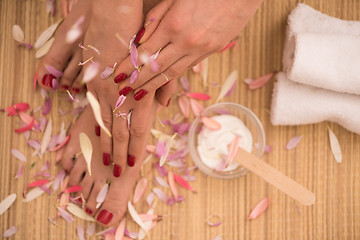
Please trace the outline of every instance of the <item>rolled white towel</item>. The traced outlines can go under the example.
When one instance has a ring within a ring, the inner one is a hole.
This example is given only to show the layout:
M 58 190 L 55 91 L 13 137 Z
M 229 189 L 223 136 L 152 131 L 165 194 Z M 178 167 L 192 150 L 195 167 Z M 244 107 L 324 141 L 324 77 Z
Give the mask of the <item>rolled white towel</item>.
M 298 33 L 290 41 L 290 45 L 294 45 L 289 50 L 293 51 L 293 59 L 290 63 L 287 75 L 288 79 L 301 83 L 335 91 L 356 94 L 360 94 L 360 36 L 348 35 L 330 34 Z
M 273 125 L 297 125 L 317 123 L 328 120 L 329 121 L 336 122 L 350 131 L 360 134 L 360 96 L 336 92 L 313 87 L 293 82 L 287 79 L 285 73 L 281 72 L 276 75 L 277 81 L 274 87 L 272 99 L 271 114 L 271 121 Z

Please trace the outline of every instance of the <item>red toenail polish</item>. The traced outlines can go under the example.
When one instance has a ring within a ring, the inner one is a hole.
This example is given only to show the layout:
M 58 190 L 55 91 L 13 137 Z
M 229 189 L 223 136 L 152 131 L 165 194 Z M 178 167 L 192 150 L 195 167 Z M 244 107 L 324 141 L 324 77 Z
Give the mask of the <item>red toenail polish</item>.
M 119 95 L 124 95 L 125 96 L 129 94 L 133 89 L 130 87 L 127 87 L 123 88 L 123 89 L 119 91 Z
M 138 101 L 144 97 L 147 93 L 147 91 L 142 89 L 134 95 L 135 100 Z
M 74 93 L 79 93 L 80 91 L 80 89 L 78 88 L 73 88 L 70 90 Z
M 56 80 L 56 77 L 51 74 L 45 74 L 42 79 L 43 86 L 44 85 L 48 87 L 52 87 L 50 88 L 54 87 L 52 85 L 52 81 L 55 77 Z
M 125 73 L 121 73 L 115 77 L 114 80 L 115 83 L 119 83 L 128 77 L 127 76 Z
M 167 107 L 168 107 L 171 101 L 171 98 L 169 98 L 167 103 L 166 106 Z
M 98 136 L 100 136 L 101 132 L 100 131 L 100 126 L 99 125 L 95 125 L 95 134 Z
M 65 90 L 69 90 L 69 86 L 67 85 L 61 85 L 60 87 L 61 89 L 67 91 Z
M 130 167 L 133 167 L 135 163 L 135 157 L 131 155 L 128 155 L 127 162 Z
M 97 218 L 97 221 L 101 222 L 103 224 L 108 224 L 112 218 L 113 216 L 114 215 L 110 212 L 104 209 L 105 210 L 102 210 L 99 214 Z
M 110 156 L 111 155 L 107 153 L 103 153 L 103 164 L 107 166 L 110 165 L 111 161 Z
M 89 214 L 90 215 L 93 213 L 91 209 L 90 211 L 90 209 L 86 207 L 85 212 Z
M 76 200 L 81 204 L 83 203 L 82 198 L 81 197 Z
M 143 27 L 142 27 L 137 34 L 135 39 L 134 42 L 135 44 L 139 43 L 139 42 L 143 36 L 145 32 L 145 28 Z
M 119 165 L 115 164 L 113 170 L 113 175 L 116 177 L 120 177 L 121 173 L 121 167 Z

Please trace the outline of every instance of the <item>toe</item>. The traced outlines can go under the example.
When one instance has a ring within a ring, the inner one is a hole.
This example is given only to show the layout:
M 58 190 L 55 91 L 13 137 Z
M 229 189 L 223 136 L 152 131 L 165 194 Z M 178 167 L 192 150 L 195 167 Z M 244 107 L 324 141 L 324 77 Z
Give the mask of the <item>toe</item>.
M 85 84 L 82 83 L 83 73 L 82 69 L 79 74 L 75 77 L 71 85 L 70 91 L 74 94 L 80 93 L 80 92 L 84 91 L 85 87 Z
M 87 168 L 84 158 L 83 160 L 83 156 L 79 156 L 73 168 L 70 173 L 69 178 L 69 185 L 73 186 L 74 185 L 79 185 L 85 176 L 87 172 Z
M 100 191 L 104 185 L 104 184 L 108 184 L 105 182 L 107 181 L 106 178 L 99 178 L 94 184 L 92 187 L 91 191 L 86 203 L 86 212 L 91 215 L 95 214 L 97 210 L 97 202 L 96 200 L 98 196 Z
M 87 173 L 83 179 L 80 184 L 81 188 L 80 194 L 81 193 L 84 199 L 88 199 L 89 196 L 94 182 L 93 178 Z

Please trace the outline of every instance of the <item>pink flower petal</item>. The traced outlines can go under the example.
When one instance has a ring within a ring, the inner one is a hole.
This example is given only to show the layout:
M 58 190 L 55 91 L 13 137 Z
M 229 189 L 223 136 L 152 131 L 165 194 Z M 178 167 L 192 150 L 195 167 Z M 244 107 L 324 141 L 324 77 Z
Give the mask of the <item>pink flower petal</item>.
M 206 127 L 212 130 L 217 130 L 221 129 L 221 124 L 219 123 L 215 120 L 211 118 L 205 117 L 201 117 L 201 120 Z
M 55 177 L 53 181 L 53 191 L 56 191 L 59 187 L 60 185 L 63 181 L 66 175 L 66 174 L 65 170 L 61 170 Z
M 156 176 L 155 179 L 158 184 L 163 187 L 168 188 L 169 188 L 169 186 L 167 182 L 162 178 L 158 176 Z
M 183 76 L 182 78 L 181 76 L 179 80 L 182 87 L 185 91 L 189 92 L 190 90 L 190 84 L 188 78 L 187 78 Z
M 58 82 L 56 78 L 53 78 L 52 81 L 52 88 L 53 90 L 57 90 L 58 88 Z
M 77 232 L 76 230 L 77 234 L 77 235 L 80 240 L 85 240 L 85 235 L 84 228 L 82 226 L 78 225 L 77 228 Z
M 94 234 L 96 226 L 95 224 L 96 223 L 92 224 L 89 226 L 88 227 L 86 231 L 86 233 L 88 236 L 92 236 Z
M 116 109 L 117 109 L 125 102 L 126 98 L 126 96 L 122 95 L 120 95 L 116 103 L 114 111 L 116 111 Z
M 14 193 L 12 193 L 0 202 L 0 216 L 10 208 L 13 203 L 14 203 L 17 197 L 18 196 Z
M 27 125 L 21 128 L 15 129 L 15 132 L 18 133 L 22 133 L 28 131 L 33 128 L 33 127 L 35 123 L 34 117 L 31 122 Z
M 114 70 L 114 68 L 110 67 L 106 67 L 102 73 L 100 75 L 101 78 L 104 79 L 108 78 L 109 77 L 113 74 Z
M 125 234 L 125 228 L 126 222 L 126 218 L 123 218 L 122 220 L 116 229 L 115 236 L 115 240 L 122 240 Z
M 303 136 L 302 134 L 301 136 L 297 136 L 291 139 L 287 144 L 287 147 L 286 145 L 287 150 L 290 150 L 296 147 L 300 142 Z
M 257 89 L 263 87 L 272 77 L 274 73 L 274 72 L 267 74 L 263 76 L 257 78 L 252 82 L 248 85 L 251 90 Z
M 30 183 L 26 186 L 23 193 L 25 199 L 27 189 L 30 188 L 34 187 L 38 187 L 46 184 L 49 183 L 49 180 L 45 179 L 39 179 L 41 180 L 37 180 Z
M 137 203 L 141 198 L 145 192 L 146 188 L 148 184 L 148 180 L 147 179 L 143 177 L 138 182 L 135 188 L 133 196 L 133 204 Z
M 18 178 L 22 176 L 23 170 L 23 164 L 21 163 L 19 163 L 19 169 L 15 177 L 16 178 Z
M 210 216 L 206 219 L 206 223 L 210 226 L 214 227 L 218 226 L 222 224 L 222 218 L 220 216 L 216 215 L 212 215 Z
M 265 152 L 266 153 L 270 153 L 272 149 L 272 147 L 270 145 L 266 145 Z
M 176 174 L 174 174 L 174 178 L 179 185 L 184 188 L 193 192 L 195 192 L 190 184 L 184 179 L 180 176 Z
M 135 68 L 138 68 L 139 67 L 138 58 L 138 52 L 135 44 L 133 42 L 131 45 L 130 54 L 130 58 L 131 62 Z
M 239 149 L 238 143 L 239 144 L 240 137 L 236 135 L 237 136 L 233 139 L 228 148 L 228 156 L 226 164 L 226 168 L 227 167 L 231 164 L 235 157 Z
M 160 166 L 158 162 L 156 165 L 156 167 L 160 175 L 165 176 L 163 177 L 167 176 L 167 172 L 165 167 L 164 166 Z
M 250 219 L 254 219 L 261 215 L 267 208 L 268 207 L 270 202 L 269 198 L 265 198 L 259 202 L 252 210 L 248 217 Z
M 165 192 L 158 188 L 153 188 L 152 190 L 160 200 L 166 203 L 167 201 L 167 194 L 166 196 Z
M 67 144 L 70 139 L 71 135 L 69 134 L 65 139 L 64 141 L 54 148 L 49 149 L 49 151 L 57 151 Z
M 43 111 L 42 113 L 44 116 L 48 114 L 51 110 L 51 101 L 50 97 L 47 97 L 45 101 Z
M 96 201 L 97 203 L 96 208 L 99 208 L 101 205 L 105 200 L 108 193 L 109 187 L 109 183 L 108 185 L 107 183 L 103 185 L 100 191 L 97 196 Z
M 11 154 L 16 158 L 21 161 L 26 162 L 27 162 L 27 159 L 24 154 L 22 154 L 19 150 L 12 148 L 11 150 Z
M 45 67 L 46 70 L 51 74 L 57 78 L 59 78 L 63 76 L 63 72 L 62 72 L 58 70 L 54 67 L 50 65 L 46 64 Z
M 211 96 L 205 93 L 187 93 L 186 95 L 191 98 L 199 100 L 204 100 L 204 101 L 212 99 L 211 98 Z
M 82 187 L 78 185 L 74 185 L 76 186 L 72 186 L 68 188 L 63 192 L 68 193 L 80 192 L 82 189 Z
M 232 86 L 229 90 L 225 95 L 226 97 L 227 95 L 227 97 L 231 95 L 235 89 L 236 85 L 237 82 L 235 81 Z
M 171 191 L 175 199 L 179 198 L 178 197 L 178 193 L 177 188 L 175 182 L 174 175 L 172 171 L 169 171 L 168 174 L 168 179 L 170 186 Z
M 96 62 L 91 62 L 88 67 L 86 67 L 84 72 L 83 79 L 82 79 L 84 83 L 87 83 L 94 79 L 98 73 L 100 68 L 100 63 Z
M 150 206 L 151 206 L 154 200 L 155 195 L 154 194 L 152 191 L 151 194 L 150 192 L 146 199 L 147 204 Z
M 178 103 L 179 107 L 185 118 L 188 118 L 190 113 L 190 103 L 189 99 L 185 96 L 182 96 L 178 97 Z
M 130 79 L 129 83 L 132 84 L 137 80 L 139 72 L 137 71 L 139 70 L 134 70 L 131 75 L 130 78 Z
M 158 141 L 156 145 L 156 149 L 155 154 L 156 157 L 160 158 L 165 154 L 166 150 L 166 143 L 162 141 Z
M 5 230 L 5 231 L 2 236 L 3 238 L 7 238 L 15 234 L 18 230 L 19 229 L 15 226 L 10 227 L 9 229 Z
M 217 52 L 219 53 L 225 51 L 230 48 L 235 46 L 237 42 L 237 41 L 236 42 L 235 40 L 230 42 L 221 50 Z
M 193 99 L 190 99 L 190 105 L 193 112 L 196 117 L 200 116 L 203 110 L 204 110 L 204 106 L 200 103 L 197 101 Z
M 57 207 L 59 213 L 62 218 L 69 223 L 72 223 L 74 220 L 71 214 L 66 211 L 63 209 L 59 207 Z
M 27 142 L 29 146 L 30 146 L 36 150 L 40 150 L 41 144 L 38 140 L 28 140 Z

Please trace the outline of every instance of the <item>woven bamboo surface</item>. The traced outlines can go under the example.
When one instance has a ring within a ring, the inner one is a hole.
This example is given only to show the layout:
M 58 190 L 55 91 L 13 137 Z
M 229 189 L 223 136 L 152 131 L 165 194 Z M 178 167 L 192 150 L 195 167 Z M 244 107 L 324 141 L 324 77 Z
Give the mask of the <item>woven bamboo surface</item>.
M 247 77 L 256 77 L 280 69 L 287 16 L 299 1 L 332 16 L 350 20 L 360 20 L 360 2 L 356 0 L 309 0 L 305 1 L 285 0 L 266 0 L 240 36 L 237 47 L 222 53 L 213 55 L 209 60 L 209 82 L 222 83 L 232 70 L 239 70 L 239 82 L 233 94 L 224 100 L 239 103 L 249 108 L 259 117 L 265 129 L 267 141 L 272 147 L 271 153 L 264 155 L 263 160 L 297 181 L 315 193 L 316 201 L 312 207 L 298 206 L 296 202 L 252 174 L 235 180 L 220 180 L 205 176 L 199 170 L 195 175 L 198 179 L 191 184 L 197 191 L 197 195 L 181 189 L 180 193 L 186 198 L 186 202 L 169 207 L 159 201 L 156 207 L 156 213 L 163 215 L 163 219 L 151 232 L 149 239 L 211 239 L 220 234 L 226 239 L 360 239 L 360 136 L 352 133 L 338 125 L 329 122 L 295 127 L 275 127 L 271 125 L 269 113 L 273 81 L 260 90 L 250 91 L 242 81 Z M 19 226 L 19 232 L 10 239 L 76 239 L 76 226 L 81 225 L 85 227 L 90 224 L 77 219 L 73 225 L 59 220 L 59 227 L 54 226 L 47 219 L 56 215 L 56 196 L 44 196 L 29 203 L 22 203 L 22 191 L 33 175 L 42 165 L 45 160 L 30 157 L 32 152 L 27 146 L 25 138 L 12 131 L 19 126 L 18 118 L 8 118 L 4 113 L 0 113 L 0 201 L 11 193 L 16 193 L 19 197 L 11 208 L 0 217 L 0 234 L 13 225 Z M 29 102 L 34 108 L 44 103 L 39 92 L 33 93 L 32 80 L 38 62 L 34 56 L 36 51 L 19 48 L 11 36 L 12 25 L 17 24 L 24 28 L 26 41 L 33 43 L 45 28 L 61 17 L 57 14 L 54 18 L 47 15 L 45 8 L 45 1 L 35 0 L 0 0 L 0 108 L 5 107 L 17 102 Z M 328 126 L 334 131 L 340 142 L 343 153 L 343 162 L 338 164 L 331 153 L 327 130 Z M 19 161 L 12 157 L 10 151 L 13 147 L 22 150 L 30 159 L 21 178 L 13 180 L 18 168 Z M 254 205 L 266 196 L 272 201 L 267 211 L 256 220 L 248 220 L 247 216 Z M 59 107 L 66 109 L 70 104 L 62 101 L 65 95 L 54 95 L 51 116 L 58 131 L 62 120 L 58 113 Z M 193 91 L 204 91 L 199 75 L 188 71 L 187 76 L 191 79 Z M 223 223 L 217 227 L 209 227 L 204 220 L 213 213 L 223 218 Z M 286 144 L 293 136 L 304 135 L 300 144 L 291 151 L 286 150 Z M 179 110 L 174 101 L 162 116 L 170 118 Z M 219 88 L 210 88 L 205 90 L 215 97 L 219 93 Z M 139 211 L 146 211 L 146 203 L 135 205 Z M 55 155 L 47 155 L 53 165 Z M 32 162 L 36 162 L 34 169 L 29 169 Z M 58 170 L 54 167 L 51 171 L 53 176 Z M 136 225 L 130 225 L 132 230 L 136 229 Z M 210 100 L 206 105 L 213 104 Z M 160 127 L 157 122 L 155 127 Z

